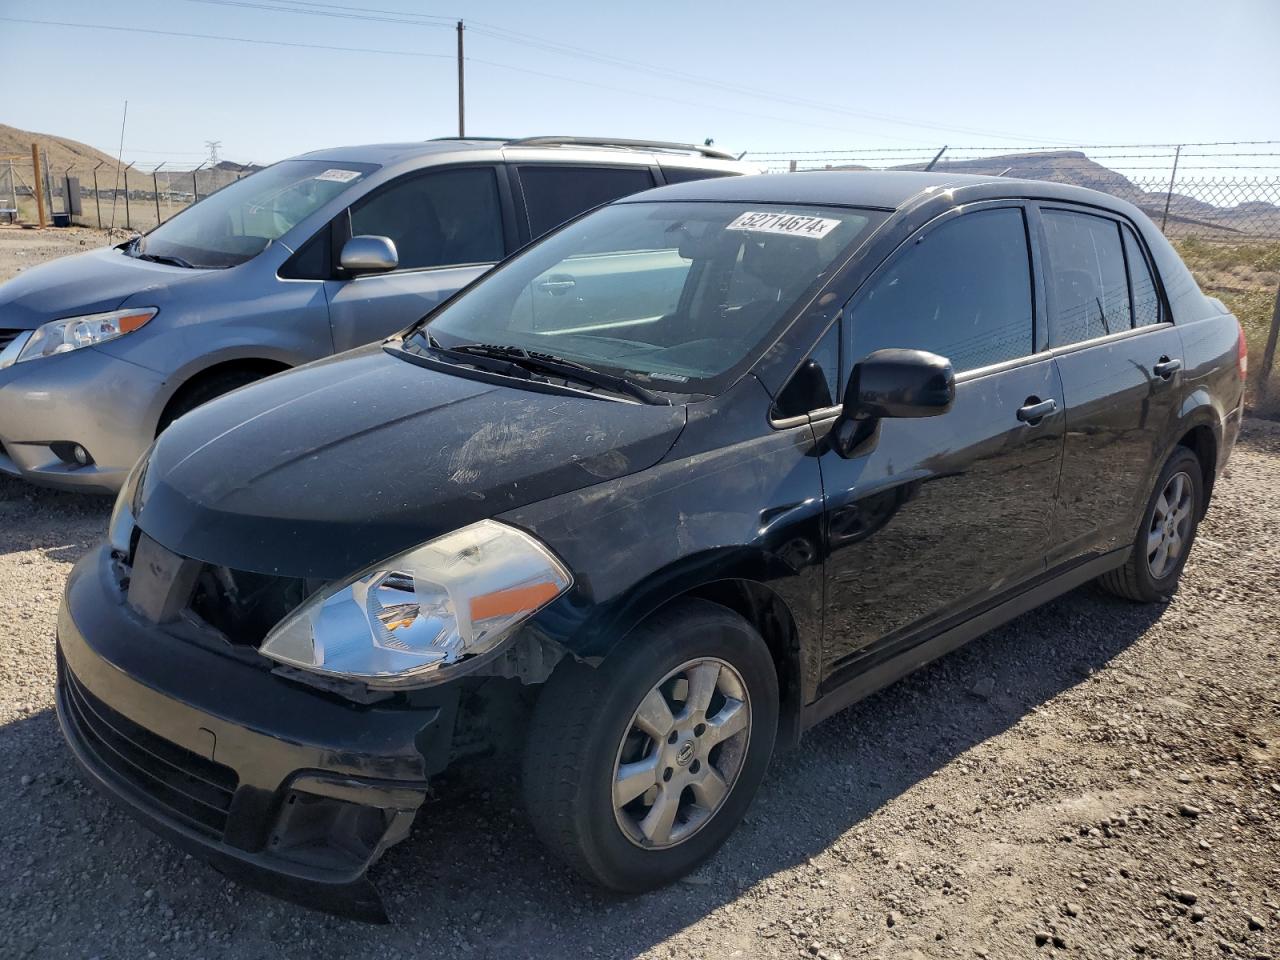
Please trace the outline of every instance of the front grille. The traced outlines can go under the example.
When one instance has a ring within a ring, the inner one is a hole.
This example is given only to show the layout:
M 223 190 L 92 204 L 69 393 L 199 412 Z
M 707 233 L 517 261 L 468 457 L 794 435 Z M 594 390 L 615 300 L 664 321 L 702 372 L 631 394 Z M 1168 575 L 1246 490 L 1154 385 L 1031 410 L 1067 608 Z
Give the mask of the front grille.
M 19 334 L 24 331 L 13 329 L 6 329 L 0 328 L 0 350 L 2 350 L 15 340 Z
M 273 627 L 304 602 L 318 586 L 301 579 L 260 574 L 206 564 L 201 567 L 187 608 L 206 623 L 219 631 L 230 643 L 258 647 Z
M 80 741 L 101 765 L 149 796 L 174 819 L 207 835 L 220 839 L 225 829 L 232 798 L 239 779 L 232 769 L 203 757 L 158 736 L 125 717 L 103 703 L 79 683 L 64 664 L 62 674 L 67 718 L 77 733 Z

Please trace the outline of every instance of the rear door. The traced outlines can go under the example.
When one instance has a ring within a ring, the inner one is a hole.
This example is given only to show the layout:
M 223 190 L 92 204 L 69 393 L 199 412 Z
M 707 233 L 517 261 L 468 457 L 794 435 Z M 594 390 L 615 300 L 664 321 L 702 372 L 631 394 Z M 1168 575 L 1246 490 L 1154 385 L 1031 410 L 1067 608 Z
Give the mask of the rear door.
M 1043 350 L 1046 335 L 1037 320 L 1043 299 L 1033 278 L 1034 254 L 1022 205 L 1016 201 L 969 205 L 938 218 L 905 242 L 845 308 L 844 371 L 875 350 L 893 347 L 924 349 L 949 358 L 957 375 L 956 402 L 947 414 L 923 419 L 883 419 L 873 442 L 846 460 L 828 449 L 820 460 L 827 506 L 827 585 L 824 656 L 830 684 L 869 668 L 962 619 L 1044 571 L 1063 447 L 1063 398 L 1053 358 Z
M 486 271 L 514 245 L 515 234 L 509 213 L 509 196 L 505 189 L 505 171 L 493 164 L 418 171 L 384 185 L 354 204 L 335 224 L 335 257 L 349 235 L 386 235 L 395 243 L 400 261 L 397 269 L 388 273 L 345 278 L 328 281 L 329 311 L 335 349 L 340 351 L 384 338 L 416 321 L 457 290 Z
M 1044 203 L 1031 211 L 1043 244 L 1050 320 L 1050 342 L 1061 375 L 1066 406 L 1066 443 L 1051 566 L 1129 545 L 1157 474 L 1171 422 L 1176 418 L 1183 357 L 1181 341 L 1168 316 L 1148 254 L 1129 223 L 1097 209 Z

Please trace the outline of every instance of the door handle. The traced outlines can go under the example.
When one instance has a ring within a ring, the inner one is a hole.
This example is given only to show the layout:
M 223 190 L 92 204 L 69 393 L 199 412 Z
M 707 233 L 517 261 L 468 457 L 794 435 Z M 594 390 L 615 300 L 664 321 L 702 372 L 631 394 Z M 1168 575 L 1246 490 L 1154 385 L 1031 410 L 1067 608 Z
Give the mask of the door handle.
M 1028 402 L 1017 411 L 1017 418 L 1026 424 L 1034 425 L 1057 411 L 1057 402 L 1052 398 L 1039 402 L 1036 397 L 1028 398 Z
M 1179 359 L 1171 359 L 1166 356 L 1161 358 L 1159 362 L 1154 365 L 1153 369 L 1153 373 L 1166 381 L 1172 378 L 1174 374 L 1182 368 L 1182 361 Z
M 547 293 L 554 295 L 564 294 L 573 289 L 576 285 L 575 278 L 561 276 L 559 277 L 550 277 L 538 283 L 538 288 Z

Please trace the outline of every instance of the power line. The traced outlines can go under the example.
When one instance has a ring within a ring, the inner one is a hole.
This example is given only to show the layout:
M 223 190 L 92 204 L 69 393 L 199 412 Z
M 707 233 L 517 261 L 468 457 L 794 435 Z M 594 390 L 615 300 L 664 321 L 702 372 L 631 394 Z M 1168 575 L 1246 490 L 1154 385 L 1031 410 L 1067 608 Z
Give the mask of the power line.
M 100 24 L 89 24 L 0 16 L 0 21 L 130 33 L 139 33 L 163 36 L 210 40 L 216 40 L 287 47 L 408 57 L 453 60 L 452 55 L 407 51 L 317 44 L 300 42 L 169 31 L 138 27 L 129 27 Z
M 228 36 L 157 30 L 148 28 L 62 22 L 0 16 L 0 21 L 166 36 L 306 48 L 335 51 L 393 55 L 412 58 L 455 59 L 451 55 L 395 50 L 335 46 Z M 722 113 L 732 113 L 753 118 L 831 130 L 849 134 L 859 132 L 849 128 L 739 110 L 718 105 L 699 103 L 683 97 L 669 96 L 589 81 L 563 75 L 520 67 L 495 61 L 467 58 L 469 62 L 565 82 L 594 87 L 635 96 L 694 106 Z
M 1053 138 L 1025 137 L 1005 132 L 915 120 L 890 114 L 856 110 L 827 102 L 791 96 L 607 54 L 477 21 L 468 21 L 468 30 L 497 40 L 578 58 L 605 65 L 644 73 L 665 79 L 719 89 L 739 95 L 768 99 L 779 103 L 886 123 L 942 132 L 965 133 L 981 136 L 998 136 L 1031 142 Z M 345 5 L 309 2 L 300 0 L 186 0 L 190 2 L 255 9 L 299 15 L 362 20 L 421 26 L 448 27 L 452 18 L 390 10 L 353 8 Z

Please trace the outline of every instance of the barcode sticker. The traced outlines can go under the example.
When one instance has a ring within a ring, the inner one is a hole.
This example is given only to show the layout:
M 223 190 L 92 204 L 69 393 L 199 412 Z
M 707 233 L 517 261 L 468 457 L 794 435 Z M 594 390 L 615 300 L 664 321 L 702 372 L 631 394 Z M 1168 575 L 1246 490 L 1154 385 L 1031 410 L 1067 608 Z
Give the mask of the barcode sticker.
M 812 216 L 754 211 L 742 214 L 727 226 L 726 230 L 734 230 L 808 237 L 820 240 L 841 224 L 839 220 Z
M 360 177 L 362 173 L 355 171 L 340 169 L 329 169 L 315 176 L 314 179 L 322 181 L 331 181 L 335 182 L 348 183 Z

